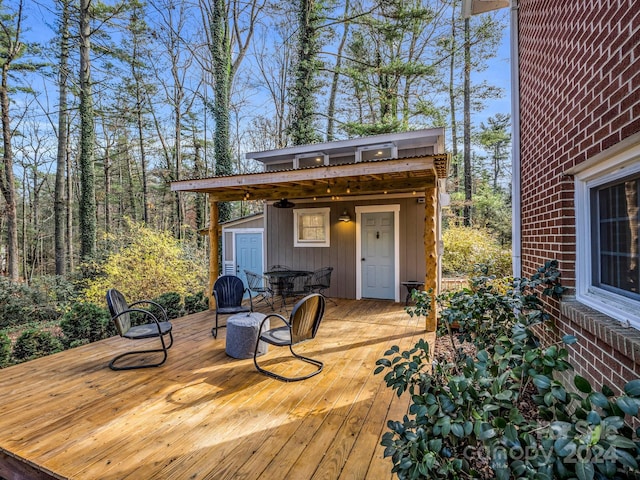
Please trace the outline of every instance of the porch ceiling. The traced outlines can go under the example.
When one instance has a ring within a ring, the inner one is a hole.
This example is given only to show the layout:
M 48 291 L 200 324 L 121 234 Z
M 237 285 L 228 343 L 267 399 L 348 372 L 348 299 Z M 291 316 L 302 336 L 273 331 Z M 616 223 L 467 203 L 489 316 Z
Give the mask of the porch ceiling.
M 277 200 L 283 198 L 300 198 L 331 195 L 352 196 L 367 194 L 402 193 L 434 186 L 436 179 L 446 178 L 448 165 L 448 154 L 337 165 L 323 166 L 294 170 L 276 171 L 185 180 L 172 182 L 171 191 L 187 191 L 209 193 L 213 201 L 235 201 L 247 198 L 255 200 Z

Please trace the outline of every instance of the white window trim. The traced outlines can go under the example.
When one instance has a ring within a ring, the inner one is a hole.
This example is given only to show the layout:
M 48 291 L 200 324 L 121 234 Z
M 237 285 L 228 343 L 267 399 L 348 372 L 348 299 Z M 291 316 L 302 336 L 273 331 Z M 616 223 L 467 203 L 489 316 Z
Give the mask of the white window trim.
M 592 163 L 585 169 L 575 172 L 576 245 L 576 299 L 580 302 L 627 325 L 640 329 L 640 303 L 627 297 L 610 292 L 592 285 L 592 269 L 590 197 L 590 190 L 601 185 L 633 175 L 640 172 L 640 142 L 622 150 L 618 149 L 610 155 L 605 155 L 596 163 Z
M 313 208 L 295 209 L 293 210 L 294 218 L 294 224 L 293 229 L 294 233 L 294 247 L 330 247 L 330 207 L 323 207 L 321 208 Z M 298 219 L 300 214 L 320 214 L 324 215 L 324 220 L 325 238 L 323 241 L 305 240 L 298 239 Z

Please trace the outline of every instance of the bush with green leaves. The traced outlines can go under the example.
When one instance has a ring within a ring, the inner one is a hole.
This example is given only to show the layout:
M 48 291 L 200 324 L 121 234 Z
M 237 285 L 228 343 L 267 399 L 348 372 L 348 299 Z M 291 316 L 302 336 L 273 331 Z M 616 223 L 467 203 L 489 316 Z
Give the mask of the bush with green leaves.
M 174 319 L 183 315 L 183 308 L 181 298 L 179 294 L 175 292 L 168 292 L 156 297 L 153 301 L 162 307 L 167 315 L 167 319 Z M 151 305 L 149 309 L 158 319 L 162 318 L 157 310 L 157 307 Z
M 104 306 L 106 291 L 111 288 L 116 288 L 124 294 L 128 301 L 132 302 L 142 299 L 153 299 L 167 292 L 175 292 L 182 297 L 194 291 L 200 290 L 207 282 L 207 271 L 206 264 L 190 254 L 186 246 L 182 244 L 168 232 L 159 232 L 139 223 L 128 221 L 128 230 L 109 242 L 115 248 L 97 263 L 84 266 L 85 272 L 90 272 L 90 277 L 84 279 L 83 300 Z
M 199 312 L 208 310 L 209 306 L 208 299 L 205 294 L 203 291 L 185 296 L 184 302 L 185 314 L 191 314 Z
M 629 382 L 618 397 L 605 385 L 598 392 L 582 377 L 574 375 L 574 389 L 569 389 L 554 377 L 554 373 L 570 371 L 567 346 L 577 341 L 573 336 L 565 336 L 556 344 L 542 346 L 537 334 L 548 318 L 538 292 L 556 297 L 562 294 L 556 262 L 548 262 L 530 279 L 516 279 L 506 291 L 499 293 L 491 285 L 495 278 L 474 278 L 475 289 L 437 299 L 443 303 L 442 316 L 450 323 L 454 318 L 460 331 L 458 337 L 461 342 L 472 342 L 476 347 L 471 355 L 459 348 L 454 361 L 433 364 L 429 346 L 423 339 L 411 350 L 402 352 L 394 345 L 378 363 L 376 374 L 386 371 L 385 382 L 400 395 L 407 391 L 411 398 L 409 413 L 400 421 L 390 421 L 382 440 L 386 455 L 392 458 L 394 471 L 400 479 L 519 478 L 543 479 L 576 478 L 580 480 L 639 478 L 640 443 L 636 434 L 624 420 L 633 417 L 640 418 L 640 379 Z
M 8 335 L 4 331 L 0 331 L 0 368 L 2 368 L 9 365 L 11 360 L 12 346 L 11 341 Z
M 115 328 L 107 310 L 92 303 L 84 302 L 79 302 L 72 305 L 70 309 L 63 317 L 60 323 L 60 327 L 63 333 L 63 343 L 67 348 L 81 345 L 93 342 L 107 338 L 116 334 Z
M 14 282 L 4 277 L 0 277 L 0 328 L 5 328 L 29 322 L 33 322 L 55 320 L 59 318 L 61 314 L 59 304 L 52 298 L 47 295 L 46 290 L 42 290 L 38 285 L 30 286 L 24 283 Z
M 469 276 L 475 274 L 474 270 L 477 265 L 486 265 L 493 274 L 501 277 L 510 275 L 512 268 L 510 249 L 502 247 L 491 235 L 488 231 L 478 228 L 459 226 L 449 226 L 443 233 L 443 243 L 442 268 L 445 275 Z
M 52 332 L 35 329 L 27 329 L 17 339 L 13 349 L 13 356 L 19 361 L 26 361 L 49 355 L 63 350 L 62 342 Z

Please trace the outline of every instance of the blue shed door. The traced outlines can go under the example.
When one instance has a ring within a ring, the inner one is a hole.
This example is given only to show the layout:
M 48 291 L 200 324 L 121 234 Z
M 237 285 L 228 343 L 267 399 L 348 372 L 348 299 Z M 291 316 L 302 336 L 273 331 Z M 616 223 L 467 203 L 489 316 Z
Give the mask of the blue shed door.
M 246 287 L 247 285 L 246 275 L 244 271 L 247 270 L 260 274 L 263 272 L 263 248 L 262 233 L 235 233 L 235 251 L 236 275 L 242 279 Z

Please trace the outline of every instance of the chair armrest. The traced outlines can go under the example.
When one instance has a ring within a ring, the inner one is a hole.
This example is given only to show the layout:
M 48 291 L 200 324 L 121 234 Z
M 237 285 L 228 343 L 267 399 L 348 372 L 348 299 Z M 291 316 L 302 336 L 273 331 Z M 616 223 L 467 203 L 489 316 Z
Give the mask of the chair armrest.
M 159 335 L 161 335 L 161 330 L 160 323 L 156 316 L 152 313 L 146 310 L 138 308 L 132 308 L 120 312 L 112 317 L 111 320 L 114 320 L 124 314 L 129 313 L 142 313 L 146 316 L 150 316 L 155 323 L 157 327 Z
M 272 313 L 270 314 L 265 316 L 261 323 L 260 328 L 258 331 L 260 332 L 262 331 L 262 327 L 265 322 L 266 321 L 272 317 L 275 317 L 282 321 L 290 330 L 291 328 L 291 324 L 281 315 L 277 313 Z
M 166 311 L 163 306 L 158 303 L 151 300 L 140 300 L 130 304 L 129 307 L 145 303 L 153 305 L 160 309 L 165 321 L 169 321 L 167 312 Z

